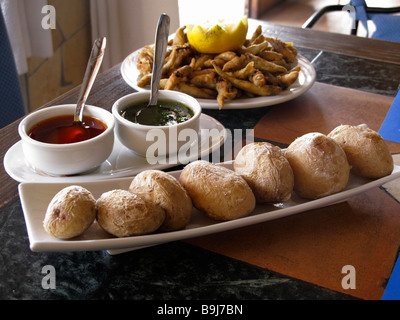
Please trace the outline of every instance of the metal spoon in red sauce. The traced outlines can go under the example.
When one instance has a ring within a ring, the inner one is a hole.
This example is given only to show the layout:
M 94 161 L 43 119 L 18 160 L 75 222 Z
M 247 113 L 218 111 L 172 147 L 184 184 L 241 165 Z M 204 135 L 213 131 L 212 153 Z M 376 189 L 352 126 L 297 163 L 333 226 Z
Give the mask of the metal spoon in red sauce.
M 95 80 L 99 70 L 102 63 L 105 52 L 106 44 L 106 38 L 104 37 L 95 40 L 88 63 L 82 85 L 73 120 L 72 125 L 68 126 L 65 128 L 60 128 L 59 131 L 65 131 L 65 133 L 60 132 L 61 135 L 68 137 L 70 141 L 74 142 L 76 140 L 82 141 L 90 138 L 90 133 L 88 129 L 85 125 L 83 119 L 83 111 L 85 104 Z
M 77 125 L 73 122 L 73 115 L 65 115 L 51 118 L 41 121 L 28 131 L 28 135 L 33 139 L 41 142 L 55 144 L 64 144 L 80 142 L 90 139 L 97 136 L 106 130 L 107 128 L 106 124 L 99 120 L 89 116 L 83 116 L 82 123 Z M 84 126 L 84 133 L 82 130 L 82 126 Z
M 101 65 L 104 56 L 106 45 L 106 37 L 95 40 L 92 50 L 85 73 L 79 97 L 74 115 L 59 116 L 47 119 L 35 125 L 28 133 L 31 138 L 42 142 L 56 144 L 63 144 L 74 143 L 84 141 L 94 137 L 100 134 L 106 130 L 107 126 L 99 120 L 88 116 L 83 116 L 83 110 L 87 99 Z

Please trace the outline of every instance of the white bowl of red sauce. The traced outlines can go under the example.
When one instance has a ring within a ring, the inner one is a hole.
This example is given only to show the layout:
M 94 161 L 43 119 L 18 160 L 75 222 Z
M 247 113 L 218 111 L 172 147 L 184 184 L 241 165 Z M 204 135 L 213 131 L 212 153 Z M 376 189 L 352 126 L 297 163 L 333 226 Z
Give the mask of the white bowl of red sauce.
M 150 93 L 145 91 L 129 94 L 117 100 L 112 107 L 112 112 L 116 121 L 116 134 L 122 144 L 139 155 L 144 156 L 149 160 L 149 158 L 177 155 L 181 152 L 189 152 L 191 147 L 197 152 L 197 143 L 202 109 L 198 101 L 189 95 L 176 91 L 160 90 L 157 105 L 161 105 L 162 108 L 169 109 L 175 114 L 175 120 L 180 118 L 179 122 L 167 120 L 169 116 L 167 112 L 165 118 L 149 119 L 149 121 L 144 123 L 138 123 L 134 116 L 137 110 L 143 108 L 149 103 Z
M 76 134 L 83 129 L 78 127 L 73 123 L 76 104 L 66 104 L 41 109 L 31 113 L 24 118 L 19 124 L 18 131 L 22 141 L 22 147 L 24 155 L 27 161 L 35 170 L 43 172 L 47 174 L 60 176 L 81 174 L 93 170 L 102 164 L 110 155 L 112 151 L 114 143 L 114 131 L 115 121 L 113 115 L 107 110 L 97 107 L 89 105 L 85 105 L 82 122 L 85 127 L 85 135 Z

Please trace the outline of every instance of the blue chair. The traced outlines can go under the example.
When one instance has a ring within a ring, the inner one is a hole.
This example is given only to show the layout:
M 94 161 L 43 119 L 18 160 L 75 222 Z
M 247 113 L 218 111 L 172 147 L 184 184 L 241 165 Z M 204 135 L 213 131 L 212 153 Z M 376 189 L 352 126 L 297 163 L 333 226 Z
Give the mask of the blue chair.
M 357 35 L 359 23 L 361 22 L 367 31 L 367 36 L 369 36 L 369 32 L 367 23 L 370 19 L 376 25 L 376 31 L 371 36 L 371 38 L 379 39 L 397 42 L 400 42 L 400 16 L 394 14 L 400 12 L 400 7 L 391 7 L 387 8 L 373 7 L 368 7 L 364 0 L 352 0 L 346 5 L 332 5 L 326 6 L 318 10 L 303 24 L 302 28 L 312 28 L 317 21 L 326 13 L 334 11 L 340 11 L 353 13 L 355 9 L 355 25 L 351 32 L 352 35 Z
M 0 128 L 1 128 L 11 123 L 25 115 L 25 108 L 15 62 L 9 40 L 3 16 L 0 9 Z

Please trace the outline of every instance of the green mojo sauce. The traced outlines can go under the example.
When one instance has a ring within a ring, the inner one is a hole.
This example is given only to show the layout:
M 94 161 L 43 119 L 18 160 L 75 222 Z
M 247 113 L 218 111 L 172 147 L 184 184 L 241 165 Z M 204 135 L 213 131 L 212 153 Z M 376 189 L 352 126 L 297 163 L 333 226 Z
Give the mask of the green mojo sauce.
M 157 101 L 157 106 L 151 106 L 147 109 L 148 101 L 141 102 L 132 104 L 128 106 L 120 112 L 121 116 L 128 120 L 132 122 L 137 123 L 144 125 L 159 126 L 169 126 L 184 122 L 188 120 L 194 116 L 194 113 L 192 109 L 179 102 L 168 100 L 161 99 Z M 143 109 L 138 118 L 136 118 L 136 113 L 142 109 Z

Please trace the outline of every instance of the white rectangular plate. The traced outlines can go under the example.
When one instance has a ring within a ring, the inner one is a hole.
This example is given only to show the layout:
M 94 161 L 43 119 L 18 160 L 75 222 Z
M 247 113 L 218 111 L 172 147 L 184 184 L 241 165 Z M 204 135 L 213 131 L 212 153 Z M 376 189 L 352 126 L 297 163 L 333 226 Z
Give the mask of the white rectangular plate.
M 48 204 L 56 193 L 72 183 L 20 183 L 19 188 L 20 198 L 27 228 L 31 251 L 81 251 L 108 250 L 110 254 L 114 254 L 178 240 L 196 237 L 229 230 L 284 217 L 313 209 L 322 207 L 346 200 L 350 197 L 386 183 L 400 177 L 400 166 L 395 166 L 393 174 L 373 181 L 351 175 L 349 182 L 345 190 L 339 193 L 315 200 L 305 200 L 293 193 L 292 199 L 284 203 L 257 205 L 253 213 L 247 217 L 225 222 L 219 222 L 210 219 L 197 209 L 193 209 L 192 219 L 185 229 L 177 231 L 122 238 L 115 238 L 104 232 L 96 222 L 82 235 L 70 240 L 59 240 L 46 233 L 42 224 Z M 104 192 L 116 189 L 127 189 L 132 181 L 132 177 L 109 180 L 82 182 L 78 184 L 91 191 L 97 199 Z M 169 173 L 178 179 L 181 170 Z M 230 162 L 221 164 L 231 169 L 234 165 Z

